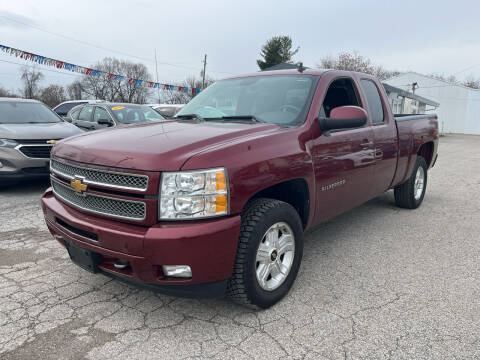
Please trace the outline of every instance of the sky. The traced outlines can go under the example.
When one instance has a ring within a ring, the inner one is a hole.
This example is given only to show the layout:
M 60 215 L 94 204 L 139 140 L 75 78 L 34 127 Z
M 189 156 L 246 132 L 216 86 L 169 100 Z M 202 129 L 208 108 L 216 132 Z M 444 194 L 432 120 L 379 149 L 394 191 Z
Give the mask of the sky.
M 207 74 L 216 80 L 233 75 L 258 71 L 256 60 L 265 41 L 276 35 L 289 35 L 300 49 L 294 60 L 303 62 L 305 66 L 315 67 L 322 57 L 346 51 L 355 51 L 390 70 L 456 75 L 460 80 L 472 75 L 480 78 L 480 1 L 417 1 L 376 1 L 362 0 L 346 1 L 220 0 L 135 1 L 117 0 L 90 1 L 26 0 L 17 1 L 0 0 L 0 44 L 83 66 L 89 66 L 105 57 L 114 57 L 146 64 L 155 82 L 155 49 L 157 53 L 159 82 L 178 84 L 188 76 L 200 74 L 204 54 L 207 54 Z M 24 63 L 24 61 L 0 52 L 0 86 L 13 91 L 20 89 L 19 65 L 6 62 Z M 80 76 L 67 71 L 52 72 L 50 67 L 37 66 L 45 76 L 42 85 L 57 84 L 66 85 Z

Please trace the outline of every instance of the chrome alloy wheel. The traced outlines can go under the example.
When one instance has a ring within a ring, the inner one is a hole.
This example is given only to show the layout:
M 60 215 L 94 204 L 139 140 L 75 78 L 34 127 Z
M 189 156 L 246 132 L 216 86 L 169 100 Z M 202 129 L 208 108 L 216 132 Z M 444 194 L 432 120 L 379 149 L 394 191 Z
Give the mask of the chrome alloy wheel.
M 256 278 L 261 288 L 267 291 L 272 291 L 278 288 L 286 279 L 291 269 L 294 260 L 295 248 L 295 240 L 293 232 L 289 225 L 284 222 L 277 222 L 268 229 L 264 235 L 257 250 L 256 259 Z
M 419 166 L 416 173 L 414 185 L 414 199 L 418 201 L 421 197 L 424 190 L 425 174 L 424 168 L 421 166 Z

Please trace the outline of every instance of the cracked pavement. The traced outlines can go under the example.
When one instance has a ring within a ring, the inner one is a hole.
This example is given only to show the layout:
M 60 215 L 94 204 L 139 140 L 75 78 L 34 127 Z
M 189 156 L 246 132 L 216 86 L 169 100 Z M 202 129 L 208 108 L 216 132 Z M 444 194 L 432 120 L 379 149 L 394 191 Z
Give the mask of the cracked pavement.
M 439 160 L 429 175 L 427 193 L 423 205 L 414 211 L 395 208 L 392 191 L 316 228 L 306 236 L 303 262 L 297 279 L 288 296 L 273 308 L 261 311 L 243 308 L 226 299 L 198 300 L 175 298 L 137 289 L 101 275 L 90 274 L 70 262 L 66 250 L 52 239 L 43 221 L 39 199 L 48 183 L 25 183 L 0 191 L 0 357 L 5 360 L 34 358 L 49 359 L 278 359 L 480 359 L 480 136 L 450 136 L 440 138 Z

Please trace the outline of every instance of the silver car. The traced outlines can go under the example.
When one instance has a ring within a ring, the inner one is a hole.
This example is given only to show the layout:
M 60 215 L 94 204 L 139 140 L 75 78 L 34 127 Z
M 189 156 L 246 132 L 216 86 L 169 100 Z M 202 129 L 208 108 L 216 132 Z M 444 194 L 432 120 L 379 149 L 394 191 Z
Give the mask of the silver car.
M 22 178 L 47 176 L 49 172 L 49 167 L 50 150 L 56 141 L 84 132 L 75 126 L 62 120 L 58 115 L 41 102 L 34 100 L 11 98 L 0 98 L 0 186 Z

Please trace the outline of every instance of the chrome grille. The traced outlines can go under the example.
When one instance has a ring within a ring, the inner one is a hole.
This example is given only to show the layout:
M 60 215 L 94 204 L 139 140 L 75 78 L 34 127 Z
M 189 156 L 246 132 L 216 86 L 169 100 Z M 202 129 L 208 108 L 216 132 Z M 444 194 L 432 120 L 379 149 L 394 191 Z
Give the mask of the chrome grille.
M 52 187 L 55 195 L 64 201 L 80 209 L 91 212 L 118 218 L 136 220 L 144 220 L 146 216 L 146 206 L 145 202 L 127 200 L 103 196 L 92 194 L 87 192 L 82 195 L 78 195 L 73 189 L 57 181 L 52 178 Z
M 148 176 L 144 175 L 114 172 L 82 167 L 65 163 L 52 159 L 50 165 L 51 170 L 55 173 L 72 180 L 76 176 L 80 176 L 84 178 L 84 183 L 91 184 L 102 185 L 114 188 L 145 191 L 148 187 Z

